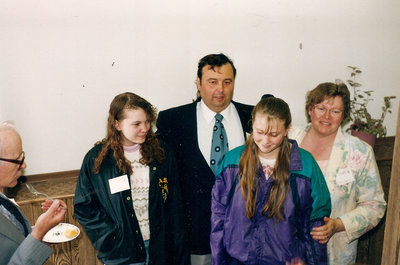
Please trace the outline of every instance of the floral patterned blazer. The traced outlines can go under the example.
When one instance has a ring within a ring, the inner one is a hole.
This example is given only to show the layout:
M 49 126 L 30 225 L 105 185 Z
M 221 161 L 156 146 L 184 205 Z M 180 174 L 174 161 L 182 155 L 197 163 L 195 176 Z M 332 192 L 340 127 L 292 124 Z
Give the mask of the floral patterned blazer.
M 386 204 L 382 187 L 379 173 L 372 147 L 363 141 L 344 132 L 343 129 L 339 128 L 333 145 L 326 171 L 324 174 L 331 196 L 332 209 L 331 218 L 340 218 L 345 226 L 345 231 L 337 233 L 328 241 L 328 252 L 329 264 L 354 264 L 356 259 L 358 238 L 378 224 L 385 212 Z M 305 135 L 311 127 L 311 123 L 303 127 L 295 127 L 290 130 L 289 134 L 290 138 L 295 139 L 300 145 Z

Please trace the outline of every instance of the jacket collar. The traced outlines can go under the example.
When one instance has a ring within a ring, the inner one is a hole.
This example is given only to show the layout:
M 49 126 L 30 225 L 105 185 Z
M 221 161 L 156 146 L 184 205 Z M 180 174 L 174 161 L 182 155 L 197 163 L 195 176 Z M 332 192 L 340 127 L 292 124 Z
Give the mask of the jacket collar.
M 25 237 L 24 236 L 11 221 L 7 219 L 4 215 L 0 213 L 0 226 L 2 227 L 1 232 L 2 234 L 11 240 L 19 244 L 23 241 Z
M 291 150 L 290 159 L 290 165 L 289 170 L 292 171 L 298 171 L 302 169 L 302 165 L 300 155 L 299 147 L 296 141 L 294 140 L 289 140 L 292 146 Z

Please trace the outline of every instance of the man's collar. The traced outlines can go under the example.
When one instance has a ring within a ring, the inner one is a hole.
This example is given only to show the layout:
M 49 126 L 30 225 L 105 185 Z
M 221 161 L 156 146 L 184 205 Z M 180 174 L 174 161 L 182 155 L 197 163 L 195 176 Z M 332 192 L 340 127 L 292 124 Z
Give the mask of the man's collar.
M 200 100 L 199 105 L 199 110 L 201 114 L 208 123 L 212 122 L 214 118 L 217 113 L 213 111 L 205 104 L 203 100 Z M 225 118 L 223 119 L 229 121 L 229 117 L 231 116 L 232 108 L 233 104 L 232 103 L 232 101 L 220 114 Z
M 17 206 L 19 207 L 19 206 L 16 202 L 14 198 L 9 198 L 4 194 L 1 192 L 0 193 L 0 197 L 4 198 L 5 199 L 9 200 Z

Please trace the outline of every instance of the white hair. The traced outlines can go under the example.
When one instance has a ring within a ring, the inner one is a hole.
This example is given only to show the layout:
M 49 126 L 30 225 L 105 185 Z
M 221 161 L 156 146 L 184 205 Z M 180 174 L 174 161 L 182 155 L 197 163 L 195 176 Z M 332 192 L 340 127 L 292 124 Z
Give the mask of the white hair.
M 7 127 L 7 128 L 11 128 L 15 129 L 15 123 L 13 121 L 7 120 L 8 121 L 4 121 L 0 122 L 0 128 Z
M 4 122 L 0 122 L 0 133 L 1 135 L 3 132 L 12 131 L 18 133 L 15 128 L 15 123 L 11 121 L 2 121 Z M 0 155 L 3 151 L 3 142 L 2 144 L 3 136 L 2 138 L 0 134 Z
M 9 120 L 5 121 L 0 122 L 0 130 L 11 130 L 9 129 L 16 131 L 16 127 L 14 122 Z

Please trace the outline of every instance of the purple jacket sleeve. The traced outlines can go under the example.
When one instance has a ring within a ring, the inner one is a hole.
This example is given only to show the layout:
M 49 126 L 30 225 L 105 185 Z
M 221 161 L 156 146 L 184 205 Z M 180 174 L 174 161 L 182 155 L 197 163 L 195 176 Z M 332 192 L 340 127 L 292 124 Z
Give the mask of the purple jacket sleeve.
M 222 172 L 216 180 L 212 190 L 211 218 L 211 233 L 210 237 L 211 257 L 213 265 L 221 265 L 226 264 L 226 255 L 223 241 L 224 227 L 224 222 L 227 199 L 227 195 L 229 190 L 224 179 L 224 172 Z
M 308 257 L 308 263 L 306 264 L 315 265 L 326 265 L 327 263 L 327 246 L 328 245 L 319 243 L 318 240 L 314 240 L 309 234 L 310 230 L 310 228 L 317 227 L 324 225 L 324 221 L 322 220 L 312 220 L 309 226 L 306 231 L 307 231 L 308 235 L 306 240 L 310 242 L 309 243 L 305 245 L 307 246 L 306 252 Z

